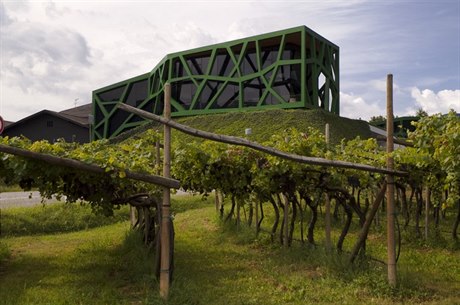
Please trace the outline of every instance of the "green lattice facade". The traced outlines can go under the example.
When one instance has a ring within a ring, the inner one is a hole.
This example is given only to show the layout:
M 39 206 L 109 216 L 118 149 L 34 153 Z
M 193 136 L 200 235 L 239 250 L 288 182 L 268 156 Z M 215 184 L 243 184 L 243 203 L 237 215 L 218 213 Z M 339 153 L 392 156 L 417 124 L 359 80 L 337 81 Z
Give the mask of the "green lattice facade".
M 167 55 L 151 72 L 93 91 L 94 119 L 93 138 L 97 139 L 115 136 L 144 122 L 142 118 L 117 109 L 115 105 L 119 103 L 125 103 L 156 114 L 161 114 L 163 109 L 163 89 L 166 82 L 172 83 L 172 117 L 235 111 L 261 110 L 272 108 L 321 108 L 339 115 L 339 47 L 304 26 L 294 28 Z

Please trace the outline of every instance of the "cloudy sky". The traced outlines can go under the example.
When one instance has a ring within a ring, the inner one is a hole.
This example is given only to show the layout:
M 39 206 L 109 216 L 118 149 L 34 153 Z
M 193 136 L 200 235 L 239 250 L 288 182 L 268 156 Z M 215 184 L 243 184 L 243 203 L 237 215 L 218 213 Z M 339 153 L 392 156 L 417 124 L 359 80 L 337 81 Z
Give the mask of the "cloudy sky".
M 460 0 L 412 0 L 276 1 L 221 1 L 217 0 L 207 1 L 102 1 L 94 0 L 64 1 L 19 1 L 1 0 L 0 5 L 0 114 L 5 120 L 16 121 L 43 109 L 58 111 L 91 102 L 92 90 L 150 71 L 166 54 L 174 52 L 297 26 L 304 25 L 340 46 L 341 116 L 366 119 L 374 115 L 385 114 L 385 82 L 387 73 L 394 74 L 394 87 L 395 115 L 413 115 L 417 109 L 422 108 L 429 113 L 446 112 L 452 108 L 460 113 Z

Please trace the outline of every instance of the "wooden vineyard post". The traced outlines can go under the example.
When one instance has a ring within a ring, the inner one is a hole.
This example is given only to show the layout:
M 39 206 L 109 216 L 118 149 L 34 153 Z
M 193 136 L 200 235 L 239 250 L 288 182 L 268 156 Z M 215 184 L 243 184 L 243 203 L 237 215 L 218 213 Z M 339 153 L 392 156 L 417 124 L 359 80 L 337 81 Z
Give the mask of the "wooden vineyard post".
M 158 139 L 155 143 L 156 160 L 157 172 L 158 175 L 161 174 L 161 170 L 160 167 L 161 163 L 160 158 L 161 158 L 160 149 L 160 142 Z
M 217 188 L 215 191 L 214 189 L 215 195 L 215 207 L 217 213 L 219 210 L 219 201 Z
M 394 174 L 387 174 L 387 255 L 388 281 L 390 286 L 395 287 L 396 285 L 396 259 L 395 236 L 395 217 L 394 194 Z M 390 154 L 392 153 L 394 148 L 393 137 L 393 75 L 388 73 L 387 78 L 387 125 L 386 123 L 387 131 L 387 169 L 393 171 L 394 167 L 394 163 L 393 158 Z
M 131 228 L 135 228 L 133 227 L 135 226 L 137 217 L 136 216 L 136 208 L 134 206 L 130 205 L 129 209 L 130 213 L 130 222 Z
M 326 245 L 326 249 L 328 253 L 331 251 L 331 218 L 330 203 L 330 199 L 328 194 L 326 192 L 325 197 L 325 231 Z M 329 146 L 330 138 L 330 130 L 328 122 L 325 126 L 325 137 L 327 145 L 328 146 Z
M 259 208 L 257 200 L 254 197 L 252 202 L 254 206 L 253 207 L 255 210 L 255 232 L 256 236 L 258 236 L 259 230 L 258 224 L 259 222 Z
M 160 265 L 160 296 L 164 299 L 168 299 L 170 284 L 170 253 L 171 249 L 170 238 L 170 188 L 166 187 L 163 187 L 163 200 L 161 212 L 161 227 L 160 246 L 161 252 L 160 256 L 161 260 Z M 163 176 L 170 178 L 170 173 L 171 133 L 171 127 L 164 125 L 164 148 Z M 164 115 L 165 119 L 171 119 L 171 107 L 170 103 L 171 95 L 171 88 L 169 83 L 166 83 L 164 90 Z
M 425 227 L 424 234 L 425 240 L 428 240 L 428 234 L 429 216 L 430 200 L 431 194 L 431 190 L 428 186 L 426 191 L 425 210 Z
M 289 246 L 289 223 L 288 225 L 289 217 L 289 202 L 287 197 L 283 194 L 282 194 L 281 198 L 282 196 L 284 203 L 284 233 L 283 244 L 285 248 L 288 248 Z

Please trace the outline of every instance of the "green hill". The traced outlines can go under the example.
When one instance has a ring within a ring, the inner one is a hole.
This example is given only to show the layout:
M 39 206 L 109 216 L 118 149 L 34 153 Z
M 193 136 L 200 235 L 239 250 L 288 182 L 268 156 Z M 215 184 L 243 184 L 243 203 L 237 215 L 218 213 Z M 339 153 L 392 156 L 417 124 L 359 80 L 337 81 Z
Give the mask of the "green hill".
M 371 135 L 368 125 L 365 121 L 343 118 L 320 109 L 306 110 L 302 109 L 294 110 L 275 110 L 240 112 L 233 112 L 221 114 L 213 114 L 189 117 L 183 117 L 174 119 L 179 123 L 202 130 L 228 135 L 239 136 L 243 137 L 246 128 L 251 128 L 252 132 L 251 139 L 260 142 L 268 140 L 270 136 L 283 130 L 290 127 L 294 127 L 301 131 L 311 127 L 318 129 L 324 133 L 325 123 L 330 123 L 331 142 L 337 144 L 343 139 L 352 139 L 359 135 L 362 138 L 369 138 Z M 114 142 L 118 142 L 137 133 L 141 132 L 149 128 L 159 126 L 157 122 L 152 122 L 139 127 L 124 133 L 111 140 Z

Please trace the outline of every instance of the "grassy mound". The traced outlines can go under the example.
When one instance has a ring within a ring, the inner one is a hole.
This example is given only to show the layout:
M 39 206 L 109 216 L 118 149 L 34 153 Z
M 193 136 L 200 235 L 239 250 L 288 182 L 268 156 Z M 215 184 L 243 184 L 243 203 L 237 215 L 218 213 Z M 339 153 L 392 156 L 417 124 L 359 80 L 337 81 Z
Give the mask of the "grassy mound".
M 202 130 L 228 135 L 239 136 L 244 137 L 245 129 L 252 128 L 252 134 L 250 138 L 258 142 L 263 142 L 269 139 L 272 135 L 281 131 L 287 128 L 294 127 L 300 131 L 305 130 L 310 126 L 324 132 L 326 122 L 330 124 L 331 142 L 335 144 L 339 143 L 343 138 L 348 139 L 352 139 L 359 135 L 362 138 L 369 138 L 371 135 L 368 125 L 365 121 L 351 119 L 340 117 L 320 109 L 312 109 L 310 110 L 300 109 L 294 110 L 275 110 L 240 112 L 233 112 L 221 114 L 215 114 L 176 118 L 174 120 L 182 124 Z M 139 133 L 149 128 L 159 126 L 157 122 L 152 122 L 132 130 L 128 131 L 111 140 L 117 142 L 121 141 L 137 133 Z M 173 132 L 174 137 L 190 137 L 178 132 Z

